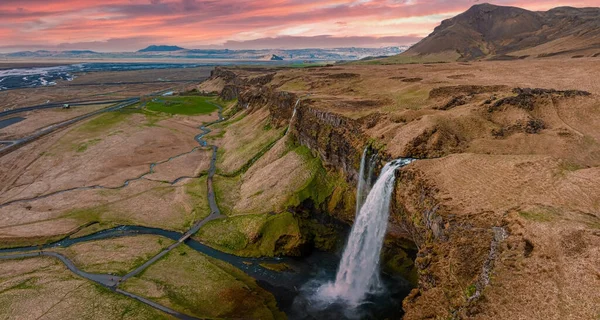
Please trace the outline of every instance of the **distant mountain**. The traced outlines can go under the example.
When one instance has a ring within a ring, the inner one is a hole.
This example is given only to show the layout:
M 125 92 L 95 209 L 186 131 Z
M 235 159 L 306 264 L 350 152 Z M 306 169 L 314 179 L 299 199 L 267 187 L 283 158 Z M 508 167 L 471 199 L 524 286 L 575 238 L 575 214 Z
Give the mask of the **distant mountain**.
M 88 54 L 97 54 L 97 52 L 89 50 L 72 50 L 68 51 L 63 51 L 63 53 L 75 55 Z
M 37 51 L 25 51 L 10 53 L 6 54 L 6 57 L 29 57 L 33 58 L 40 57 L 55 57 L 60 58 L 81 57 L 93 55 L 98 55 L 99 53 L 89 50 L 79 50 L 61 51 L 57 51 L 39 50 Z
M 563 55 L 578 56 L 593 56 L 600 53 L 600 8 L 584 8 L 560 7 L 544 12 L 534 12 L 519 8 L 499 6 L 488 4 L 480 4 L 453 18 L 444 21 L 428 36 L 399 56 L 404 58 L 417 57 L 431 60 L 437 57 L 441 60 L 509 59 Z
M 168 52 L 185 50 L 187 49 L 178 46 L 160 45 L 151 45 L 147 47 L 136 52 Z
M 183 61 L 187 59 L 204 59 L 217 60 L 221 59 L 245 61 L 272 61 L 279 64 L 281 60 L 291 63 L 306 61 L 349 61 L 361 59 L 370 56 L 390 56 L 399 54 L 407 48 L 405 47 L 361 48 L 294 49 L 269 49 L 249 50 L 209 49 L 186 49 L 176 46 L 150 46 L 137 52 L 96 52 L 88 50 L 53 51 L 44 50 L 34 51 L 25 51 L 2 54 L 0 52 L 0 58 L 26 58 L 33 59 L 46 58 L 51 59 L 55 58 L 66 59 L 170 59 L 179 59 Z

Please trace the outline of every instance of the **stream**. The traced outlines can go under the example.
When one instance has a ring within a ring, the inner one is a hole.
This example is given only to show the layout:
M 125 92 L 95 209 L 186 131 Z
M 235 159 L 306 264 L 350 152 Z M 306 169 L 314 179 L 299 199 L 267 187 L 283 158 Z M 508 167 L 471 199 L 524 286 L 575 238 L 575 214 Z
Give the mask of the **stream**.
M 180 319 L 195 319 L 187 315 L 118 288 L 119 284 L 137 275 L 179 245 L 183 244 L 207 256 L 229 263 L 255 279 L 259 285 L 273 294 L 278 303 L 278 307 L 292 319 L 355 318 L 399 318 L 402 314 L 401 303 L 413 287 L 403 278 L 382 275 L 382 283 L 385 291 L 385 295 L 368 296 L 354 316 L 348 317 L 343 305 L 333 304 L 324 310 L 311 310 L 310 299 L 305 299 L 306 290 L 315 284 L 334 280 L 340 259 L 340 253 L 331 253 L 315 251 L 307 256 L 299 258 L 286 257 L 280 258 L 245 258 L 219 251 L 191 238 L 201 227 L 210 221 L 223 218 L 216 201 L 213 186 L 213 178 L 216 172 L 216 164 L 218 147 L 214 145 L 210 146 L 204 137 L 211 132 L 208 126 L 225 120 L 222 115 L 222 107 L 215 104 L 218 109 L 219 119 L 198 127 L 203 132 L 194 137 L 200 146 L 190 151 L 150 165 L 150 171 L 133 179 L 126 180 L 121 186 L 115 187 L 94 186 L 80 187 L 63 190 L 33 198 L 19 199 L 4 203 L 0 207 L 14 203 L 34 200 L 74 190 L 97 189 L 119 189 L 128 186 L 130 182 L 141 179 L 153 172 L 155 166 L 192 152 L 201 147 L 212 147 L 212 156 L 207 178 L 207 195 L 211 212 L 209 216 L 197 222 L 187 231 L 183 233 L 156 228 L 131 225 L 112 228 L 77 238 L 68 237 L 59 241 L 39 246 L 0 249 L 0 259 L 19 259 L 40 256 L 49 256 L 58 259 L 74 274 L 99 284 L 115 292 L 137 300 Z M 64 248 L 80 243 L 136 235 L 156 235 L 171 239 L 176 242 L 157 255 L 123 277 L 112 275 L 87 273 L 77 268 L 73 262 L 59 253 L 46 251 L 57 248 Z M 291 270 L 280 272 L 261 267 L 261 263 L 285 263 Z M 174 184 L 183 179 L 197 177 L 180 177 L 169 183 Z

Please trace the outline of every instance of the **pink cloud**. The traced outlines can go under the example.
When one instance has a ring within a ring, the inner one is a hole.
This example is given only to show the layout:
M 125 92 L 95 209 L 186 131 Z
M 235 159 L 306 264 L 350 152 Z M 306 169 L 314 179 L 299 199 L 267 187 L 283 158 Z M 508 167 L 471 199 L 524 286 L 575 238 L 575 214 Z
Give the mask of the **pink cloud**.
M 395 37 L 399 44 L 427 35 L 442 19 L 463 11 L 477 3 L 472 0 L 415 0 L 411 1 L 393 0 L 372 0 L 368 1 L 344 0 L 153 0 L 1 0 L 0 5 L 0 46 L 13 48 L 54 46 L 64 43 L 96 44 L 107 43 L 106 50 L 120 50 L 118 39 L 138 39 L 139 45 L 145 45 L 144 41 L 159 39 L 161 43 L 171 43 L 193 48 L 227 44 L 239 46 L 256 44 L 257 39 L 275 46 L 279 40 L 282 46 L 292 37 L 306 37 L 304 43 L 318 45 L 318 36 L 329 35 L 337 38 L 356 39 L 359 46 L 368 44 L 372 46 L 387 45 L 389 41 L 376 41 L 388 37 Z M 575 0 L 571 1 L 553 0 L 497 0 L 494 4 L 518 6 L 533 10 L 545 10 L 553 7 L 566 5 L 582 7 L 600 5 L 600 0 Z

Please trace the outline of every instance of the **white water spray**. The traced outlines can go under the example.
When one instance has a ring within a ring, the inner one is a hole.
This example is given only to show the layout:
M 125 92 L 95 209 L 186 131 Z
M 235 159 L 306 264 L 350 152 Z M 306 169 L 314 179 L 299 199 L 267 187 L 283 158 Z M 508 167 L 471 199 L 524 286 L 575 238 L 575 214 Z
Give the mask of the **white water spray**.
M 322 301 L 336 301 L 341 300 L 352 306 L 358 306 L 369 293 L 376 293 L 382 288 L 379 277 L 379 257 L 388 223 L 390 202 L 395 180 L 395 173 L 396 169 L 411 163 L 414 159 L 399 159 L 386 164 L 357 215 L 339 266 L 335 282 L 325 284 L 318 289 L 318 299 Z

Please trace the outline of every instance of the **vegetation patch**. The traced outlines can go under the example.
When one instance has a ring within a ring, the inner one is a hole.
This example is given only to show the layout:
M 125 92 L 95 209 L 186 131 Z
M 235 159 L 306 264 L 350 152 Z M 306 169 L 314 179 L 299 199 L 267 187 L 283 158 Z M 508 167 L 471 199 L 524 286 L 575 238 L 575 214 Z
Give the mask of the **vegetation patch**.
M 239 199 L 240 195 L 241 177 L 237 176 L 230 177 L 216 176 L 213 179 L 213 184 L 215 195 L 216 200 L 223 215 L 233 215 L 233 209 Z
M 177 96 L 173 97 L 159 97 L 154 99 L 145 105 L 148 110 L 170 114 L 191 115 L 210 114 L 217 110 L 216 101 L 216 97 L 192 96 Z
M 558 209 L 549 207 L 536 207 L 526 210 L 519 211 L 520 216 L 527 220 L 538 222 L 550 222 L 556 219 L 559 215 Z
M 242 256 L 252 257 L 284 255 L 299 255 L 301 246 L 303 241 L 297 219 L 289 211 L 275 215 L 267 214 L 258 214 L 238 216 L 222 219 L 212 221 L 208 223 L 198 232 L 197 236 L 202 241 L 223 251 Z
M 169 239 L 151 235 L 135 236 L 100 240 L 76 244 L 65 249 L 57 248 L 53 250 L 63 254 L 70 258 L 79 268 L 87 272 L 94 273 L 107 273 L 119 275 L 124 275 L 141 265 L 164 249 L 167 246 L 174 242 Z
M 25 319 L 48 318 L 69 320 L 82 319 L 170 319 L 167 315 L 136 300 L 117 294 L 110 290 L 74 275 L 57 259 L 46 257 L 38 257 L 19 260 L 6 260 L 0 261 L 0 288 L 7 288 L 0 291 L 0 319 Z
M 284 317 L 282 313 L 277 310 L 274 297 L 256 284 L 254 280 L 239 270 L 226 263 L 205 256 L 185 246 L 179 246 L 141 274 L 124 283 L 123 289 L 156 301 L 180 312 L 202 318 L 215 318 L 280 319 Z
M 83 153 L 84 152 L 91 146 L 93 146 L 97 144 L 102 141 L 102 139 L 96 138 L 81 143 L 79 144 L 74 145 L 74 148 L 75 152 L 79 153 Z
M 324 203 L 331 195 L 335 187 L 328 179 L 326 170 L 322 166 L 320 159 L 312 156 L 310 149 L 304 146 L 294 149 L 294 151 L 305 159 L 305 161 L 309 163 L 313 176 L 307 183 L 291 196 L 287 203 L 286 207 L 298 207 L 304 200 L 311 199 L 317 207 Z
M 128 119 L 129 115 L 133 113 L 137 113 L 140 111 L 134 110 L 120 110 L 122 111 L 110 112 L 104 113 L 96 117 L 95 117 L 78 127 L 77 131 L 82 133 L 95 134 L 107 130 Z
M 210 214 L 210 209 L 207 197 L 207 177 L 206 176 L 196 179 L 189 183 L 184 186 L 185 193 L 189 196 L 192 209 L 191 215 L 193 220 L 196 221 L 200 220 L 206 217 Z
M 262 108 L 250 114 L 243 113 L 218 127 L 226 129 L 226 130 L 219 149 L 222 153 L 218 159 L 218 169 L 220 174 L 235 175 L 245 170 L 258 158 L 263 154 L 282 136 L 284 129 L 259 130 L 268 126 L 269 122 L 269 114 L 267 108 Z
M 427 104 L 427 100 L 429 96 L 429 90 L 425 88 L 421 87 L 412 87 L 412 86 L 399 92 L 394 98 L 395 103 L 390 107 L 384 109 L 383 111 L 392 112 L 404 109 L 410 109 L 415 110 L 419 109 Z

